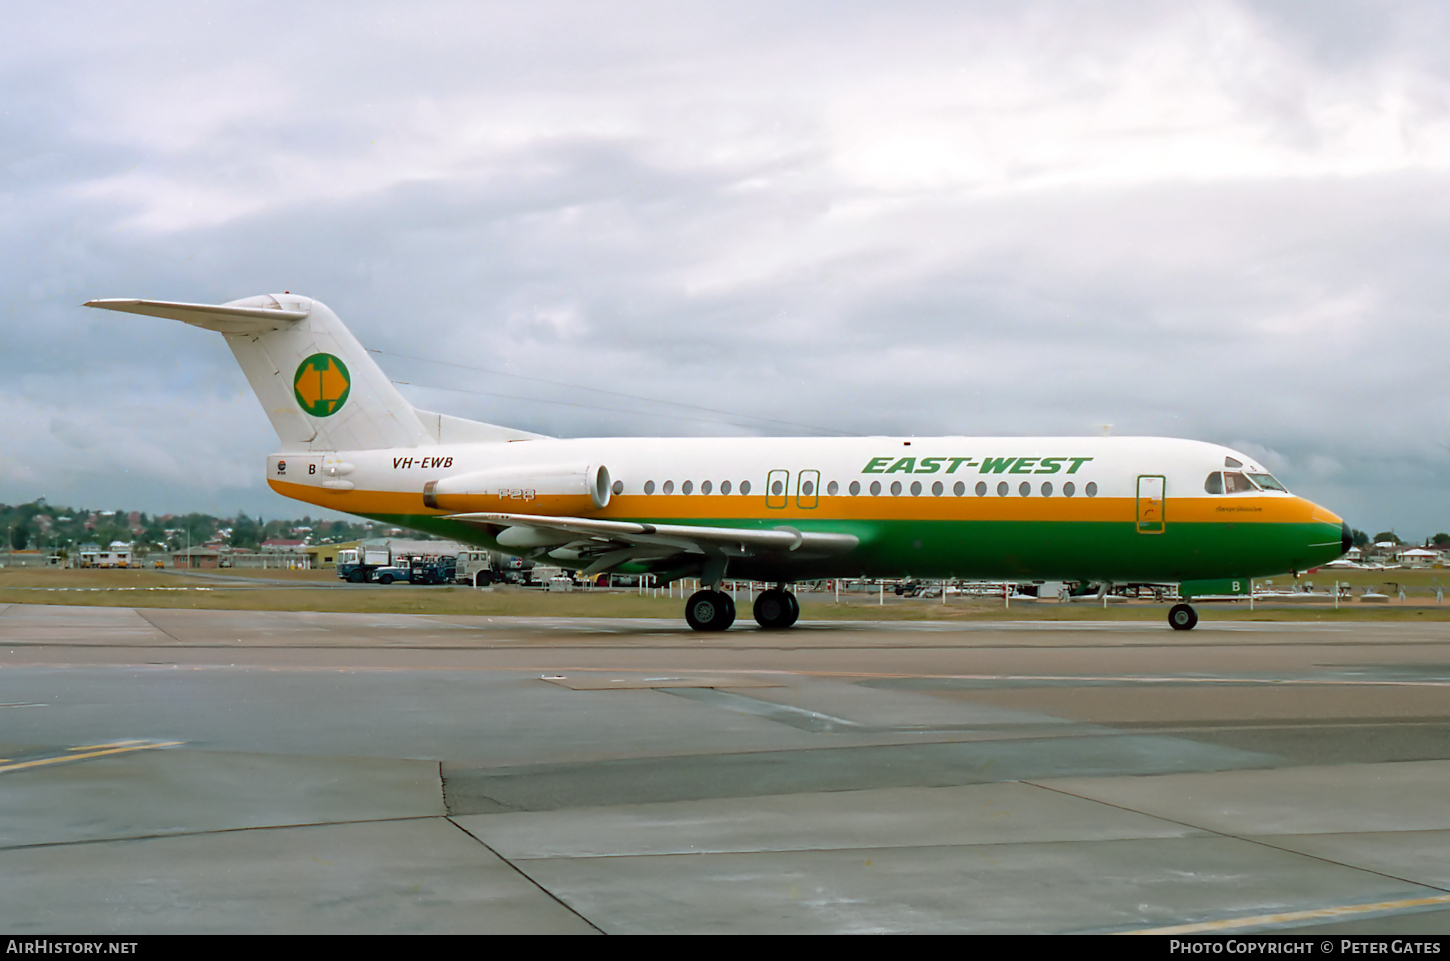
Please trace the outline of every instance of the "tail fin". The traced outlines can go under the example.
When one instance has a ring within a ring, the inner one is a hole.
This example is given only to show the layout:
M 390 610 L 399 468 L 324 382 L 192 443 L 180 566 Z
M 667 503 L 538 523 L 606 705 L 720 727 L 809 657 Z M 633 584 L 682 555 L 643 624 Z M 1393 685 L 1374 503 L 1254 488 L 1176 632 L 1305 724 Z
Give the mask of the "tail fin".
M 285 447 L 330 450 L 380 449 L 460 442 L 487 442 L 534 438 L 538 435 L 417 410 L 408 403 L 332 310 L 312 298 L 289 294 L 257 296 L 218 306 L 128 299 L 90 301 L 87 306 L 169 318 L 222 333 Z

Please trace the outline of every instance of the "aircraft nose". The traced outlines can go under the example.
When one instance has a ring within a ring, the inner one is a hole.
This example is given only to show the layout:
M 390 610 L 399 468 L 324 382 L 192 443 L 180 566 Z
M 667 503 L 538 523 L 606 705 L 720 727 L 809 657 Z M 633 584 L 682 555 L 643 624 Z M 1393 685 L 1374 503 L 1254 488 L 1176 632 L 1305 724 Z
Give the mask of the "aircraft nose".
M 1341 554 L 1347 553 L 1351 549 L 1353 542 L 1353 532 L 1347 522 L 1342 522 L 1341 543 Z

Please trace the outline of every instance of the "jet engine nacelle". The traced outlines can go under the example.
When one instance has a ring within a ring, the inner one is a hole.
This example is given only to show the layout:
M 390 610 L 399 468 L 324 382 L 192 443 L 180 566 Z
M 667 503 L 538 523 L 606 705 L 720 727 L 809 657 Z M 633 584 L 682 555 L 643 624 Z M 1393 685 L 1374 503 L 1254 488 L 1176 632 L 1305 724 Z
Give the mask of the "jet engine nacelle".
M 549 464 L 496 468 L 453 476 L 426 483 L 422 500 L 428 508 L 457 511 L 508 511 L 521 513 L 544 512 L 543 509 L 603 509 L 608 505 L 611 495 L 611 478 L 607 468 L 599 464 Z

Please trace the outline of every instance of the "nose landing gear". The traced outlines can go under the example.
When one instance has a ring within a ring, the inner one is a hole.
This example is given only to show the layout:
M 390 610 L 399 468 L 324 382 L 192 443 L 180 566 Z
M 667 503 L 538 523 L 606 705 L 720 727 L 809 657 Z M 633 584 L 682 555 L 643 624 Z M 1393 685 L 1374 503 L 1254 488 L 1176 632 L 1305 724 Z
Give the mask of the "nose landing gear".
M 1184 631 L 1193 629 L 1198 622 L 1198 616 L 1194 608 L 1187 604 L 1180 603 L 1175 605 L 1170 610 L 1167 618 L 1172 629 Z

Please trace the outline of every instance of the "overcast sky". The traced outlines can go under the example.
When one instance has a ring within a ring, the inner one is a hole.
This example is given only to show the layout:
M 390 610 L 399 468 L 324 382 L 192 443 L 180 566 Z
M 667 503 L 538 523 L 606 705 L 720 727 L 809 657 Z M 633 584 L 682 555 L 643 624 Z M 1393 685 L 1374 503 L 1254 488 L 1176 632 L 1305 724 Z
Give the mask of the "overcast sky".
M 0 502 L 48 499 L 90 507 L 299 516 L 311 509 L 271 494 L 261 476 L 276 439 L 220 336 L 172 322 L 79 308 L 91 297 L 137 297 L 214 302 L 285 289 L 332 305 L 418 406 L 562 436 L 800 433 L 807 427 L 862 434 L 1122 434 L 1174 435 L 1231 444 L 1261 457 L 1289 487 L 1344 514 L 1354 526 L 1417 538 L 1450 528 L 1450 371 L 1450 10 L 1444 3 L 792 3 L 543 3 L 314 4 L 4 4 L 0 86 Z

